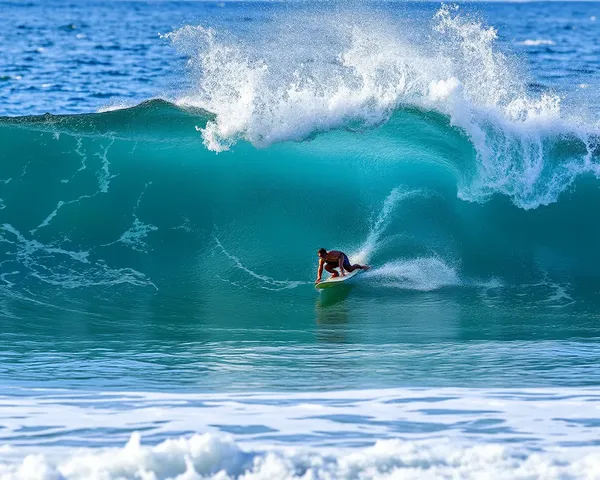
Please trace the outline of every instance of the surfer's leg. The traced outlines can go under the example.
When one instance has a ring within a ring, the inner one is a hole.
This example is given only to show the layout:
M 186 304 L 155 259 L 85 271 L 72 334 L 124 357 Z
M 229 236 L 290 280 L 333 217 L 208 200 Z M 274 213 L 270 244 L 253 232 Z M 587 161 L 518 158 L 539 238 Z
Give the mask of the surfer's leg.
M 358 269 L 363 269 L 363 266 L 358 264 L 353 264 L 355 265 L 350 264 L 350 262 L 347 256 L 345 256 L 344 261 L 344 269 L 348 272 L 350 273 Z
M 355 265 L 346 264 L 348 265 L 344 265 L 344 269 L 349 272 L 353 272 L 353 271 L 358 269 L 363 270 L 365 270 L 369 268 L 368 266 L 364 266 L 359 264 L 353 264 Z
M 358 269 L 363 270 L 368 270 L 370 267 L 366 265 L 362 265 L 358 264 L 351 265 L 346 256 L 346 263 L 344 264 L 344 268 L 348 273 L 353 272 L 353 271 Z
M 339 275 L 339 274 L 335 269 L 336 267 L 332 264 L 325 264 L 324 269 L 332 275 L 332 278 L 338 277 Z

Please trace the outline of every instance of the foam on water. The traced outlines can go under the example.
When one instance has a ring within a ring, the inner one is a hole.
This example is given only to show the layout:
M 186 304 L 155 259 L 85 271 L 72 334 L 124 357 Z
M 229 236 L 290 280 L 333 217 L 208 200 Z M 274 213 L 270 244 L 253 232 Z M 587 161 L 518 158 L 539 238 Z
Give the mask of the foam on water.
M 386 263 L 361 275 L 361 281 L 374 282 L 385 287 L 389 287 L 427 291 L 449 286 L 457 286 L 463 284 L 458 276 L 457 269 L 446 264 L 442 259 L 436 257 L 424 258 L 400 259 Z M 395 187 L 386 198 L 380 211 L 373 221 L 366 240 L 359 251 L 350 255 L 351 261 L 363 264 L 368 264 L 373 253 L 382 247 L 381 238 L 390 222 L 394 217 L 394 209 L 403 201 L 420 197 L 427 197 L 433 195 L 423 190 L 408 190 L 402 187 Z
M 394 208 L 400 203 L 405 200 L 421 196 L 422 197 L 427 196 L 427 192 L 420 190 L 408 190 L 400 186 L 393 189 L 386 198 L 380 211 L 373 221 L 366 239 L 360 250 L 351 254 L 352 261 L 364 264 L 368 263 L 372 254 L 380 245 L 380 239 L 393 216 Z
M 102 479 L 305 479 L 488 478 L 524 479 L 599 478 L 597 437 L 598 423 L 591 420 L 599 400 L 597 389 L 472 390 L 468 389 L 392 389 L 318 393 L 274 394 L 167 394 L 117 393 L 93 395 L 63 391 L 32 390 L 17 408 L 13 396 L 0 396 L 0 414 L 5 415 L 12 446 L 1 447 L 0 474 L 4 480 Z M 78 431 L 83 442 L 78 449 L 70 448 L 72 429 Z M 41 448 L 29 436 L 30 431 L 45 437 L 46 445 Z M 114 429 L 113 438 L 98 439 L 97 430 Z M 179 435 L 182 427 L 199 433 Z M 26 417 L 14 416 L 26 410 Z M 14 391 L 21 399 L 24 392 Z M 169 411 L 169 419 L 160 414 Z M 146 432 L 141 436 L 136 427 Z
M 10 224 L 0 225 L 0 242 L 8 245 L 7 262 L 15 268 L 12 274 L 32 277 L 46 284 L 60 286 L 64 288 L 78 288 L 88 286 L 128 284 L 137 285 L 154 285 L 145 275 L 131 268 L 111 268 L 103 260 L 94 258 L 89 251 L 68 250 L 58 245 L 46 245 L 35 239 L 29 239 Z M 8 289 L 4 292 L 8 298 L 13 296 L 12 291 Z
M 522 45 L 527 46 L 532 46 L 551 45 L 555 45 L 555 41 L 548 39 L 527 39 L 519 43 Z
M 362 449 L 330 451 L 290 448 L 283 450 L 253 451 L 244 449 L 230 439 L 207 434 L 168 440 L 154 447 L 142 446 L 137 434 L 121 449 L 87 450 L 57 458 L 33 454 L 12 463 L 0 462 L 0 473 L 5 480 L 81 480 L 93 478 L 111 479 L 190 480 L 210 479 L 221 480 L 238 479 L 253 480 L 320 479 L 327 480 L 342 479 L 386 480 L 399 479 L 479 479 L 483 478 L 506 479 L 528 479 L 600 478 L 597 472 L 600 468 L 597 449 L 556 450 L 537 452 L 529 452 L 503 445 L 442 441 L 425 441 L 417 442 L 394 440 L 377 442 L 374 446 Z M 5 458 L 11 454 L 11 450 L 4 450 Z
M 448 265 L 441 259 L 433 257 L 431 258 L 418 258 L 401 261 L 390 262 L 364 274 L 365 280 L 374 280 L 382 286 L 423 291 L 435 290 L 443 287 L 458 286 L 463 284 L 459 277 L 456 269 Z

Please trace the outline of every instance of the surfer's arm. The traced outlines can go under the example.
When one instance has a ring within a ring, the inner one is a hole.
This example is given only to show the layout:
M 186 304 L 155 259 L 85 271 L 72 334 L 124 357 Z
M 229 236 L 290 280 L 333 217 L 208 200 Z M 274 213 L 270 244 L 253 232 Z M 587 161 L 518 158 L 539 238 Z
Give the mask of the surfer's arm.
M 344 264 L 344 257 L 342 254 L 339 259 L 338 265 L 341 273 L 341 276 L 345 276 L 345 271 L 343 266 Z
M 321 258 L 319 261 L 319 262 L 317 279 L 315 283 L 319 283 L 321 281 L 324 264 L 324 262 Z

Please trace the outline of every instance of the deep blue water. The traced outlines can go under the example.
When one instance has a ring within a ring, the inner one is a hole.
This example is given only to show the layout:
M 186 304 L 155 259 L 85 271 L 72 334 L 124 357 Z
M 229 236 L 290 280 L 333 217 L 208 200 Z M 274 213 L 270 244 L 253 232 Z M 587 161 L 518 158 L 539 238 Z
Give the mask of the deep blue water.
M 94 1 L 76 2 L 54 1 L 33 2 L 3 1 L 0 23 L 4 36 L 2 56 L 0 62 L 2 84 L 0 113 L 11 116 L 50 113 L 87 113 L 112 104 L 132 105 L 153 97 L 170 98 L 178 96 L 189 81 L 184 72 L 185 57 L 176 54 L 168 42 L 159 37 L 185 25 L 203 25 L 249 37 L 285 17 L 301 16 L 305 12 L 327 15 L 349 12 L 380 12 L 392 22 L 408 19 L 427 24 L 440 6 L 435 3 L 344 3 L 316 6 L 304 3 L 184 2 L 100 2 Z M 600 12 L 595 2 L 541 2 L 537 3 L 491 3 L 461 4 L 461 11 L 470 13 L 498 30 L 497 47 L 520 58 L 522 69 L 530 75 L 532 89 L 552 88 L 571 98 L 577 97 L 579 108 L 591 105 L 597 108 L 596 94 L 599 50 L 597 17 Z

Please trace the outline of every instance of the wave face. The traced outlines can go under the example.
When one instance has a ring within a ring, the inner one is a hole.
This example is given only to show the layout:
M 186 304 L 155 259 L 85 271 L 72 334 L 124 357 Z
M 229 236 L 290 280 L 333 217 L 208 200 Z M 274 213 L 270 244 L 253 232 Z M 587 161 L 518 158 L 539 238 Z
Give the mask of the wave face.
M 141 288 L 150 295 L 158 289 L 178 297 L 235 290 L 278 291 L 307 286 L 314 280 L 317 247 L 341 248 L 374 267 L 362 283 L 386 287 L 386 291 L 436 289 L 459 286 L 510 286 L 547 281 L 582 290 L 595 288 L 600 228 L 589 217 L 600 200 L 597 187 L 598 157 L 596 132 L 580 118 L 561 112 L 561 99 L 550 92 L 530 94 L 514 60 L 494 48 L 495 31 L 444 6 L 434 18 L 428 35 L 436 53 L 427 50 L 416 33 L 411 38 L 377 18 L 367 25 L 353 18 L 338 20 L 335 27 L 306 20 L 303 38 L 319 38 L 320 27 L 331 31 L 326 48 L 317 42 L 298 42 L 297 31 L 285 34 L 277 51 L 268 36 L 254 49 L 207 28 L 185 27 L 168 36 L 189 58 L 190 76 L 198 86 L 174 102 L 152 100 L 131 108 L 94 114 L 7 118 L 0 119 L 0 140 L 5 160 L 0 167 L 0 245 L 5 259 L 2 277 L 5 298 L 22 298 L 35 289 L 48 288 L 47 300 L 95 289 Z M 310 49 L 314 56 L 300 64 L 297 59 Z

